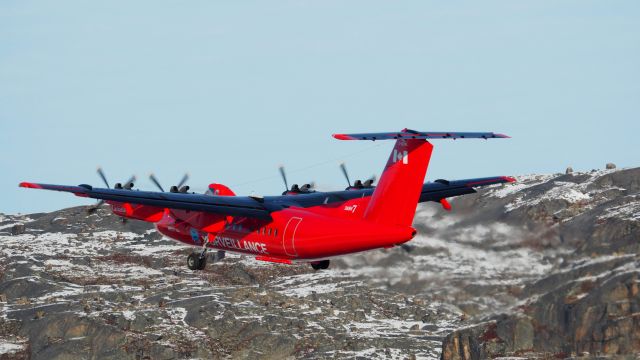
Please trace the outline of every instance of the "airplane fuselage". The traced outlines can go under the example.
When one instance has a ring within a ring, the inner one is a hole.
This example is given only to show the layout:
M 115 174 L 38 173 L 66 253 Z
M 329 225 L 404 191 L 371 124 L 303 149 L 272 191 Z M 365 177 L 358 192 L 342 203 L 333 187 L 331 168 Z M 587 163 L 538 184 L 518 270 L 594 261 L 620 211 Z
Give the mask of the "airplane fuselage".
M 183 211 L 179 212 L 167 211 L 156 225 L 158 231 L 171 238 L 189 245 L 256 256 L 260 260 L 282 262 L 289 262 L 300 260 L 324 259 L 335 256 L 379 248 L 389 248 L 410 240 L 415 236 L 416 230 L 410 227 L 381 225 L 361 220 L 361 213 L 365 209 L 369 198 L 367 197 L 332 205 L 328 210 L 325 205 L 312 208 L 289 208 L 273 213 L 271 221 L 245 217 L 208 217 L 209 224 L 204 224 L 200 214 L 195 214 L 191 217 Z M 341 208 L 342 216 L 338 217 L 329 214 L 335 214 L 335 208 Z

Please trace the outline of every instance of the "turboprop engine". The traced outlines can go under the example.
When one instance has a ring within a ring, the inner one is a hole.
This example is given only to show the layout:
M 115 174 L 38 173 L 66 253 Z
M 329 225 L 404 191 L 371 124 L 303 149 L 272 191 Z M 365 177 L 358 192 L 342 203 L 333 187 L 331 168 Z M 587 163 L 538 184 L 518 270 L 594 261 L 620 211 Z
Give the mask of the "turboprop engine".
M 192 227 L 204 232 L 219 232 L 225 225 L 233 220 L 233 217 L 229 216 L 215 214 L 202 212 L 197 212 L 173 209 L 170 212 L 173 218 L 181 222 L 186 223 Z M 210 196 L 235 196 L 235 193 L 225 185 L 216 183 L 212 183 L 208 187 L 204 194 Z

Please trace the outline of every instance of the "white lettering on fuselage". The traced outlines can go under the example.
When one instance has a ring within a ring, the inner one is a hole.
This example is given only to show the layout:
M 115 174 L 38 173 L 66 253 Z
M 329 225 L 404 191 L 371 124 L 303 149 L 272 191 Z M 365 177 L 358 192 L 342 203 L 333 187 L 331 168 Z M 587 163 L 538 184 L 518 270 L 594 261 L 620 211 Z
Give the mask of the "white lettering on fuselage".
M 344 207 L 344 211 L 349 211 L 347 212 L 355 213 L 356 209 L 357 209 L 358 205 L 348 205 Z
M 224 248 L 231 250 L 237 250 L 250 252 L 260 254 L 268 254 L 266 244 L 262 243 L 243 240 L 234 239 L 229 237 L 217 236 L 214 240 L 213 247 Z
M 116 213 L 126 214 L 126 209 L 124 207 L 116 205 L 113 205 L 112 207 L 112 211 Z

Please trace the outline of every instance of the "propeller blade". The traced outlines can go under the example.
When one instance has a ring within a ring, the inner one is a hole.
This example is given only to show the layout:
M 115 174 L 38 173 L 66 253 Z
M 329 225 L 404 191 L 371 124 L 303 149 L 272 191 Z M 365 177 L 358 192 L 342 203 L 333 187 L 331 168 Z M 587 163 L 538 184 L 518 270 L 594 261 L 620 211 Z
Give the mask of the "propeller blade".
M 149 176 L 149 179 L 158 187 L 161 192 L 165 192 L 163 188 L 159 182 L 158 180 L 152 172 Z
M 100 200 L 94 205 L 88 206 L 87 209 L 87 213 L 90 214 L 94 214 L 102 204 L 104 204 L 105 201 L 104 200 Z
M 181 188 L 188 180 L 189 178 L 189 174 L 187 173 L 185 173 L 183 177 L 180 181 L 177 186 L 177 188 Z
M 289 189 L 287 180 L 284 168 L 285 167 L 281 165 L 280 167 L 279 165 L 279 171 L 283 180 L 283 181 L 285 185 L 285 190 L 288 191 Z
M 105 175 L 101 167 L 98 167 L 97 170 L 97 172 L 100 177 L 103 181 L 107 188 L 111 188 L 110 187 L 107 180 Z
M 369 182 L 374 183 L 377 179 L 376 175 L 374 173 L 372 176 L 368 178 L 365 182 L 371 181 Z
M 351 183 L 349 178 L 345 163 L 344 162 L 340 164 L 340 169 L 342 170 L 343 174 L 345 177 L 348 183 L 348 186 L 351 187 Z
M 128 181 L 124 183 L 123 187 L 126 189 L 131 189 L 133 187 L 134 183 L 135 180 L 136 182 L 136 177 L 137 176 L 133 175 L 127 180 Z

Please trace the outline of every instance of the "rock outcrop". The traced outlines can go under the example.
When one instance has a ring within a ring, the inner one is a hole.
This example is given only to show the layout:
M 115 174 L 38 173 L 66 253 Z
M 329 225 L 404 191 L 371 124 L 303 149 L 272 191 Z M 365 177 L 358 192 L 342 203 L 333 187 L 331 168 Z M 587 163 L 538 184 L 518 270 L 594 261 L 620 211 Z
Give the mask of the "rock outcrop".
M 600 172 L 569 177 L 561 176 L 523 184 L 517 196 L 505 205 L 511 210 L 504 217 L 513 222 L 519 214 L 536 214 L 537 226 L 543 234 L 552 233 L 548 240 L 535 239 L 533 245 L 544 247 L 557 246 L 558 262 L 543 278 L 526 283 L 518 293 L 518 302 L 499 314 L 486 316 L 476 324 L 455 331 L 447 336 L 443 343 L 442 359 L 479 359 L 509 356 L 517 356 L 531 358 L 591 356 L 616 356 L 640 353 L 640 298 L 639 291 L 640 263 L 640 204 L 638 196 L 640 175 L 638 168 L 613 172 Z M 532 194 L 544 200 L 539 202 Z

